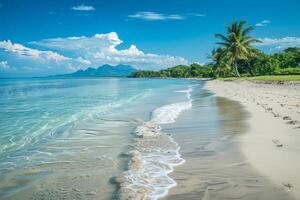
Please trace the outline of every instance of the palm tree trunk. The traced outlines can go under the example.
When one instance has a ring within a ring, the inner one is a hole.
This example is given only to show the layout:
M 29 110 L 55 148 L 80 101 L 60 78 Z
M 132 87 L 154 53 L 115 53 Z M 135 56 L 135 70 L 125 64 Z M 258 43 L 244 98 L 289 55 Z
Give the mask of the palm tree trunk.
M 237 60 L 236 58 L 234 61 L 234 67 L 235 73 L 237 77 L 240 77 L 240 75 L 238 71 Z

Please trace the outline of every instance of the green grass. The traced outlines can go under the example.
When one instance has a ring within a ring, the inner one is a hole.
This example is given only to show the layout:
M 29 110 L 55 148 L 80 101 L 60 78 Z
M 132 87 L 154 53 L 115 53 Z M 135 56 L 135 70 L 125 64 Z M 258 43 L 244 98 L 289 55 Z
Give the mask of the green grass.
M 300 75 L 274 75 L 276 76 L 272 75 L 274 76 L 261 76 L 249 78 L 253 80 L 270 81 L 300 81 Z
M 239 78 L 235 77 L 228 77 L 224 78 L 217 78 L 217 80 L 228 81 L 241 80 L 245 80 L 245 78 L 243 77 Z
M 250 80 L 267 81 L 300 81 L 300 75 L 268 75 L 270 76 L 265 76 L 247 77 L 243 77 L 239 78 L 233 77 L 222 78 L 218 78 L 218 80 L 228 81 L 241 80 Z

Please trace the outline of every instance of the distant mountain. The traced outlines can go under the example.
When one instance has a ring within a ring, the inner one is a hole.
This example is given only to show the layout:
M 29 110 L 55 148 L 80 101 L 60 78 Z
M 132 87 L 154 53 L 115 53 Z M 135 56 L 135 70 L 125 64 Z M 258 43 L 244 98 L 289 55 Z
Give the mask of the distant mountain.
M 128 76 L 132 73 L 137 71 L 136 69 L 128 65 L 122 65 L 112 66 L 107 64 L 96 68 L 88 68 L 85 70 L 79 70 L 73 73 L 60 75 L 56 75 L 56 76 L 63 77 L 123 77 Z

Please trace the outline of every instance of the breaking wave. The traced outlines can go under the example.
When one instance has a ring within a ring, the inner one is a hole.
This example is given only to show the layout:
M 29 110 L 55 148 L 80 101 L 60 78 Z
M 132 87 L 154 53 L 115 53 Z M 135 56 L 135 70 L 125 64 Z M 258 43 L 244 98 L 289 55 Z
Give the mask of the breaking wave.
M 192 86 L 188 90 L 178 91 L 186 94 L 187 101 L 165 105 L 154 110 L 150 121 L 144 123 L 136 128 L 135 132 L 137 136 L 135 140 L 134 149 L 126 154 L 130 157 L 127 171 L 123 172 L 123 174 L 116 179 L 119 186 L 118 198 L 121 200 L 135 200 L 146 199 L 153 200 L 158 199 L 167 195 L 169 189 L 177 185 L 176 183 L 172 178 L 167 175 L 173 171 L 175 166 L 182 165 L 185 161 L 181 156 L 179 152 L 180 148 L 178 144 L 174 140 L 170 134 L 162 132 L 160 125 L 174 123 L 182 111 L 183 111 L 192 107 L 192 100 L 191 98 Z

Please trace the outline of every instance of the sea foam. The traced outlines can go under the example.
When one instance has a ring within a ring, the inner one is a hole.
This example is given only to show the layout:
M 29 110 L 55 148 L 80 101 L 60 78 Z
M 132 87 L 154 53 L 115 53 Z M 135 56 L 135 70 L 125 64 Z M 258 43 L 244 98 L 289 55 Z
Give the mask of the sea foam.
M 144 123 L 136 128 L 135 132 L 138 137 L 135 139 L 134 149 L 126 154 L 130 157 L 130 161 L 128 165 L 128 170 L 116 179 L 119 185 L 119 190 L 118 197 L 122 200 L 128 199 L 137 200 L 146 199 L 153 200 L 158 199 L 167 195 L 169 189 L 176 186 L 176 182 L 167 175 L 172 172 L 175 166 L 185 163 L 185 160 L 181 156 L 179 152 L 180 148 L 179 146 L 169 134 L 162 132 L 160 125 L 174 123 L 176 119 L 182 111 L 192 107 L 192 103 L 191 94 L 192 90 L 191 86 L 188 90 L 178 91 L 186 94 L 187 101 L 166 105 L 158 108 L 152 112 L 152 116 L 150 121 Z

